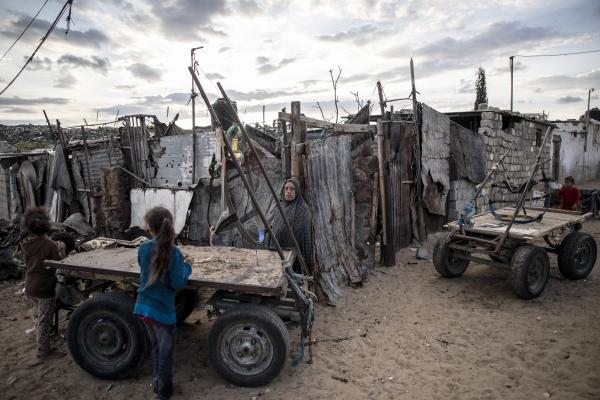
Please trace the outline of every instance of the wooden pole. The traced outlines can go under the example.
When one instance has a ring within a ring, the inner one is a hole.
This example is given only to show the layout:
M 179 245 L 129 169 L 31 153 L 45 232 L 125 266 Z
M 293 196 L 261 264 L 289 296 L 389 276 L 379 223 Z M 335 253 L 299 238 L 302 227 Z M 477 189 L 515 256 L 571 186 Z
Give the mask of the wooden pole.
M 50 138 L 54 137 L 53 131 L 48 117 L 45 110 L 43 110 L 43 113 L 45 117 L 47 124 L 49 128 L 50 136 Z M 588 110 L 589 108 L 589 101 L 588 103 Z
M 302 158 L 303 148 L 301 145 L 305 142 L 306 134 L 306 124 L 301 121 L 300 114 L 301 110 L 299 101 L 293 101 L 291 104 L 291 127 L 292 131 L 291 152 L 291 177 L 297 180 L 303 193 L 306 191 L 306 184 L 304 179 Z
M 386 195 L 386 187 L 385 183 L 386 177 L 385 169 L 384 152 L 384 143 L 383 122 L 380 118 L 377 123 L 377 140 L 378 146 L 377 153 L 378 151 L 379 174 L 379 181 L 381 196 L 382 224 L 383 229 L 382 242 L 384 246 L 388 244 L 387 237 L 387 224 Z
M 513 66 L 514 60 L 514 56 L 510 56 L 509 58 L 510 74 L 510 110 L 512 113 L 513 109 L 513 80 L 514 64 Z
M 84 126 L 81 126 L 82 137 L 84 148 L 84 154 L 86 165 L 87 178 L 87 182 L 85 182 L 84 188 L 86 191 L 86 197 L 88 205 L 89 213 L 89 221 L 95 229 L 94 225 L 94 219 L 92 215 L 93 213 L 91 202 L 91 180 L 89 160 L 87 141 L 86 134 Z
M 381 113 L 381 119 L 384 120 L 385 118 L 385 103 L 383 97 L 383 90 L 380 81 L 377 81 L 377 86 L 379 97 L 379 101 Z
M 586 115 L 586 129 L 584 137 L 584 152 L 588 151 L 587 150 L 587 146 L 589 129 L 590 112 L 590 108 L 591 92 L 595 90 L 595 88 L 591 88 L 588 92 L 587 112 Z
M 285 179 L 289 179 L 291 176 L 291 170 L 290 139 L 289 134 L 287 130 L 287 124 L 284 120 L 280 120 L 282 131 L 283 138 L 282 149 L 282 171 L 283 169 Z M 281 111 L 285 113 L 286 111 L 285 106 Z
M 412 90 L 411 94 L 413 105 L 413 125 L 414 153 L 416 164 L 416 175 L 415 182 L 416 186 L 417 202 L 418 234 L 420 240 L 422 241 L 426 240 L 426 231 L 425 227 L 422 203 L 422 192 L 421 169 L 421 144 L 418 108 L 418 103 L 416 97 L 416 90 L 413 59 L 411 57 L 410 62 L 411 80 Z

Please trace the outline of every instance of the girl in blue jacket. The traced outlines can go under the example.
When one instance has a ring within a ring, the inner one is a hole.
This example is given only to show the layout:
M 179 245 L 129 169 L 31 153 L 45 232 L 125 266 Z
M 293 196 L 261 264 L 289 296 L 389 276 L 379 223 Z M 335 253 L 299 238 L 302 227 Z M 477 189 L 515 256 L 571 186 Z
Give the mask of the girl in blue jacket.
M 177 290 L 184 287 L 191 272 L 191 261 L 183 255 L 180 249 L 174 244 L 175 238 L 172 214 L 166 208 L 157 207 L 148 211 L 144 218 L 147 227 L 153 238 L 140 245 L 138 252 L 138 261 L 141 271 L 141 283 L 133 313 L 143 321 L 152 344 L 153 356 L 153 389 L 160 399 L 170 399 L 173 392 L 172 378 L 174 367 L 174 356 L 175 350 L 174 343 L 176 319 L 175 304 L 175 295 Z

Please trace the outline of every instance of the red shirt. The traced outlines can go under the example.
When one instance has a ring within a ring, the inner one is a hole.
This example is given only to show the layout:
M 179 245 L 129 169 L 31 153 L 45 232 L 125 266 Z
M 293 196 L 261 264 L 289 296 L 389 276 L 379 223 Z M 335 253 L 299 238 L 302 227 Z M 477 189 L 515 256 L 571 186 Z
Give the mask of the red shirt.
M 574 186 L 569 187 L 565 186 L 559 190 L 559 194 L 561 197 L 561 208 L 567 210 L 574 210 L 578 204 L 580 200 L 580 194 L 579 190 Z

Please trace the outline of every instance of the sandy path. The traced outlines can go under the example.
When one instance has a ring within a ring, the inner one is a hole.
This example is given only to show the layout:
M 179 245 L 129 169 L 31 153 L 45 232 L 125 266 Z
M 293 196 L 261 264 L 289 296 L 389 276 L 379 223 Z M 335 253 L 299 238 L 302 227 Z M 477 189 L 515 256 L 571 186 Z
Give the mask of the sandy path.
M 462 278 L 453 280 L 439 278 L 428 261 L 414 263 L 414 253 L 408 249 L 402 253 L 397 267 L 374 270 L 364 288 L 348 290 L 345 298 L 336 307 L 318 306 L 314 335 L 314 362 L 294 368 L 288 364 L 280 376 L 267 387 L 256 389 L 233 387 L 222 381 L 208 365 L 205 339 L 210 323 L 200 310 L 195 312 L 178 332 L 176 382 L 179 399 L 242 399 L 482 399 L 600 399 L 600 262 L 587 280 L 580 281 L 562 280 L 554 261 L 548 286 L 540 298 L 525 302 L 514 296 L 503 272 L 477 265 L 471 266 Z M 80 369 L 69 357 L 37 364 L 32 339 L 23 332 L 34 323 L 27 315 L 25 298 L 14 294 L 22 287 L 13 282 L 0 285 L 0 399 L 75 399 L 112 398 L 150 399 L 150 365 L 146 365 L 137 378 L 110 382 L 95 379 Z M 583 227 L 600 241 L 600 221 L 592 221 Z M 298 332 L 292 327 L 295 341 Z

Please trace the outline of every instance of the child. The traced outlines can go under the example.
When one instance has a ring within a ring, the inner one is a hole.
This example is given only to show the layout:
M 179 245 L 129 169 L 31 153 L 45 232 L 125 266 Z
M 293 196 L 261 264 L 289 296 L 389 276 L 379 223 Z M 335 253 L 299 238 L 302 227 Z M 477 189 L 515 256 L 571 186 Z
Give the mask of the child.
M 561 204 L 559 208 L 567 210 L 577 210 L 580 200 L 580 193 L 578 188 L 574 186 L 575 182 L 573 176 L 567 176 L 564 181 L 565 183 L 563 187 L 559 191 L 559 195 L 561 199 Z
M 65 257 L 65 245 L 61 242 L 55 242 L 46 235 L 51 231 L 50 219 L 45 207 L 34 207 L 26 210 L 23 221 L 23 226 L 28 234 L 21 244 L 21 248 L 26 266 L 25 293 L 34 305 L 34 314 L 36 321 L 36 333 L 37 357 L 41 359 L 60 355 L 50 348 L 50 339 L 52 327 L 52 319 L 55 306 L 55 291 L 56 281 L 55 270 L 44 266 L 44 260 L 59 260 Z
M 134 312 L 144 323 L 152 344 L 154 373 L 153 388 L 159 399 L 170 399 L 173 391 L 172 380 L 174 361 L 174 338 L 176 321 L 175 302 L 175 296 L 176 290 L 184 287 L 191 272 L 190 262 L 174 244 L 175 236 L 173 225 L 173 218 L 170 212 L 162 207 L 157 207 L 148 211 L 144 218 L 146 225 L 153 238 L 140 245 L 138 252 L 138 260 L 141 270 L 141 282 L 136 301 Z

